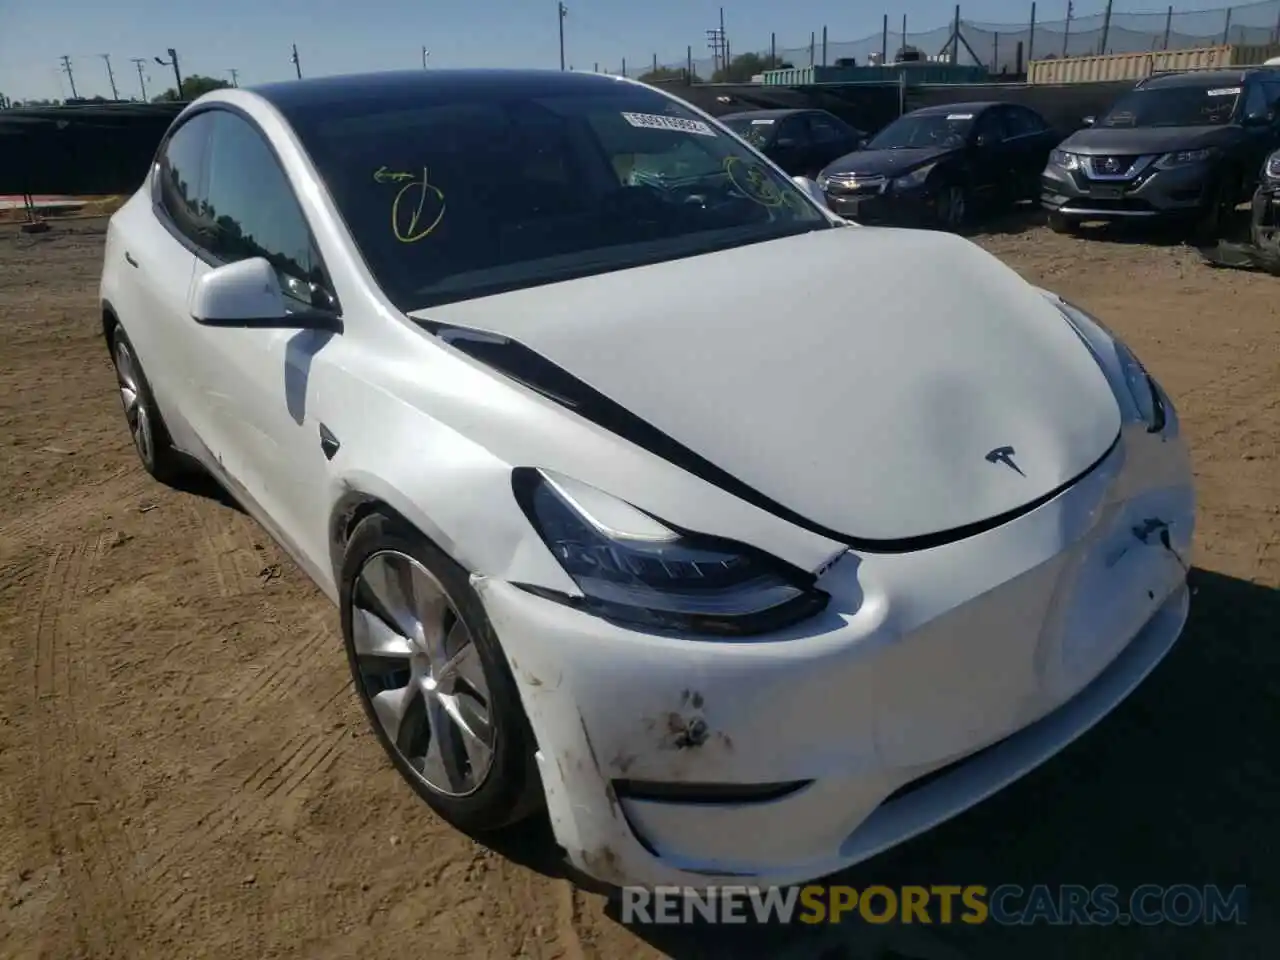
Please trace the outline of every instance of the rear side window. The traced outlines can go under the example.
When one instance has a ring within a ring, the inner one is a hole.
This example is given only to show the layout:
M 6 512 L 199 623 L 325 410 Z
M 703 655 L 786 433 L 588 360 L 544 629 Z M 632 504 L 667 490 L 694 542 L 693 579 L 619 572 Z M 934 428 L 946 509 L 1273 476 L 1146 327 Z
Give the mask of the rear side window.
M 169 136 L 159 154 L 157 166 L 157 198 L 161 207 L 179 233 L 193 243 L 202 245 L 203 241 L 200 213 L 209 133 L 212 125 L 210 113 L 201 113 L 186 121 Z
M 205 215 L 210 222 L 209 240 L 203 245 L 218 259 L 227 263 L 263 256 L 275 267 L 284 293 L 307 304 L 313 303 L 312 283 L 327 288 L 321 263 L 309 228 L 288 178 L 260 131 L 239 115 L 224 111 L 216 111 L 210 140 Z

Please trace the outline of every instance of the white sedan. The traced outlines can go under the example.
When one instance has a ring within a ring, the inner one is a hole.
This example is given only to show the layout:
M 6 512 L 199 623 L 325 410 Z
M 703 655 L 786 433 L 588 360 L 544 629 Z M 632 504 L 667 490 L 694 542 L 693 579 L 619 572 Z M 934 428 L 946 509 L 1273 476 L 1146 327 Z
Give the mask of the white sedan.
M 789 883 L 826 875 L 956 815 L 1047 759 L 1113 709 L 1171 649 L 1188 615 L 1185 563 L 1195 522 L 1191 473 L 1173 406 L 1127 347 L 1083 311 L 1028 283 L 973 244 L 948 234 L 850 226 L 711 117 L 655 89 L 621 79 L 570 73 L 417 71 L 215 91 L 183 110 L 164 139 L 145 185 L 110 222 L 101 286 L 102 319 L 130 428 L 144 466 L 160 480 L 198 466 L 222 482 L 338 606 L 356 692 L 389 759 L 431 808 L 478 835 L 544 811 L 571 863 L 610 884 Z M 635 170 L 681 169 L 672 183 Z

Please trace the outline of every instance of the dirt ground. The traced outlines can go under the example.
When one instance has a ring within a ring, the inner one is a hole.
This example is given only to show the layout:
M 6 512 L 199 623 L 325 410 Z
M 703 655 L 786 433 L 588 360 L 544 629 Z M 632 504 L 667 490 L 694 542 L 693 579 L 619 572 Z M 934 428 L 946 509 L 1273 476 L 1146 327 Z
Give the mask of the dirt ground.
M 904 958 L 1263 957 L 1280 941 L 1276 860 L 1280 848 L 1280 278 L 1211 271 L 1189 249 L 1107 237 L 1076 241 L 1024 223 L 978 239 L 1022 273 L 1099 314 L 1132 344 L 1177 401 L 1193 450 L 1201 498 L 1192 621 L 1179 647 L 1129 702 L 1059 758 L 964 816 L 841 877 L 852 885 L 974 883 L 1248 884 L 1251 902 L 1247 927 L 980 928 L 852 925 L 829 929 L 623 927 L 600 899 L 561 877 L 545 831 L 505 838 L 491 850 L 436 821 L 385 762 L 351 692 L 333 610 L 254 523 L 205 489 L 179 493 L 156 486 L 139 468 L 128 441 L 95 308 L 103 222 L 62 222 L 42 236 L 0 226 L 0 761 L 0 956 L 18 958 L 295 958 L 514 957 L 544 958 L 705 957 Z

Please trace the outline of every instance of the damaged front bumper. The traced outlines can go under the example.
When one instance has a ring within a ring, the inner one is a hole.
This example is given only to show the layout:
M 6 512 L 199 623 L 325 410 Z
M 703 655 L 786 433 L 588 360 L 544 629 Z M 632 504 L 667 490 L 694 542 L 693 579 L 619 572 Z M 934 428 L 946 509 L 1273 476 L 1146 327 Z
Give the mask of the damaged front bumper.
M 554 835 L 578 870 L 616 885 L 788 884 L 822 876 L 882 851 L 961 812 L 1053 755 L 1121 702 L 1173 645 L 1187 616 L 1186 566 L 1195 518 L 1188 457 L 1172 409 L 1162 435 L 1131 426 L 1099 468 L 1053 501 L 1001 528 L 935 549 L 902 555 L 846 555 L 823 574 L 820 585 L 834 598 L 824 613 L 783 633 L 735 641 L 656 636 L 618 627 L 490 578 L 475 583 L 510 662 L 539 747 L 538 760 Z

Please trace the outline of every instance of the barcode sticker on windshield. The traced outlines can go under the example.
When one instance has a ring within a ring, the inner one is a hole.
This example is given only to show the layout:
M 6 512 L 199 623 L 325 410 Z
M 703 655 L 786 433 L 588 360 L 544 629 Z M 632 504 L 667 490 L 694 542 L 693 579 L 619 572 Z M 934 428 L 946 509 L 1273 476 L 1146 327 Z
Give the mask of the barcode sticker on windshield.
M 957 120 L 970 120 L 973 118 L 973 114 L 969 113 L 963 113 L 961 114 L 948 114 L 946 118 L 948 121 Z
M 1242 92 L 1242 87 L 1233 87 L 1229 88 L 1212 89 L 1207 91 L 1207 95 L 1211 97 L 1237 95 Z
M 624 112 L 621 116 L 633 127 L 642 128 L 671 130 L 711 137 L 717 136 L 709 125 L 704 122 L 675 117 Z
M 771 125 L 776 121 L 766 118 L 768 119 L 756 119 L 751 121 L 751 125 Z

